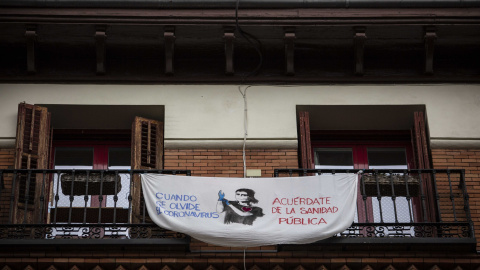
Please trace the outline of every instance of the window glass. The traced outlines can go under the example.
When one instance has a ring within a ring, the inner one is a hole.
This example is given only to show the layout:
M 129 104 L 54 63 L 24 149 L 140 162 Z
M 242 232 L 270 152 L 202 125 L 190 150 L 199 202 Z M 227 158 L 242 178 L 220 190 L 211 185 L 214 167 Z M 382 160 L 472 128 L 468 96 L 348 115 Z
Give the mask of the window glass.
M 94 147 L 55 147 L 55 154 L 54 169 L 93 169 L 94 159 Z M 53 188 L 53 192 L 58 195 L 59 200 L 57 201 L 52 200 L 50 204 L 50 208 L 57 207 L 69 207 L 71 203 L 72 207 L 82 207 L 85 203 L 83 197 L 78 196 L 74 196 L 72 201 L 70 203 L 69 193 L 70 195 L 72 185 L 62 185 L 62 181 L 60 181 L 59 174 L 54 174 Z M 61 213 L 57 215 L 57 220 L 66 220 L 69 218 Z
M 102 146 L 70 147 L 55 147 L 55 169 L 90 169 L 106 167 L 110 170 L 121 170 L 130 169 L 130 147 L 112 147 L 101 145 Z M 62 172 L 59 179 L 59 174 L 54 174 L 53 189 L 54 194 L 58 194 L 58 201 L 50 200 L 50 211 L 57 207 L 57 222 L 65 222 L 68 218 L 68 207 L 78 208 L 89 207 L 95 208 L 99 207 L 99 198 L 98 193 L 94 193 L 81 181 L 62 180 L 62 176 L 69 173 Z M 106 212 L 110 208 L 115 207 L 119 210 L 128 208 L 128 197 L 130 186 L 130 178 L 129 174 L 119 174 L 119 184 L 115 184 L 111 181 L 107 181 L 108 177 L 105 176 L 102 188 L 103 199 L 102 206 Z M 95 177 L 93 173 L 90 176 L 90 182 L 89 187 L 95 187 Z M 84 193 L 78 195 L 78 189 L 89 191 L 86 203 Z M 81 180 L 83 173 L 77 171 L 76 178 Z M 113 194 L 118 194 L 118 199 L 115 201 Z M 72 202 L 70 200 L 70 194 L 74 194 Z M 88 221 L 91 216 L 87 216 Z M 72 193 L 72 187 L 75 192 Z M 96 187 L 95 190 L 100 191 Z
M 108 151 L 109 151 L 108 156 L 109 157 L 108 161 L 108 165 L 109 167 L 114 166 L 130 166 L 131 160 L 131 151 L 129 147 L 110 147 Z
M 315 162 L 315 169 L 354 169 L 353 154 L 352 148 L 314 148 Z M 356 210 L 355 213 L 354 221 L 358 223 L 358 215 Z
M 397 197 L 395 201 L 390 197 L 381 197 L 380 201 L 376 198 L 372 199 L 372 203 L 374 218 L 374 222 L 381 222 L 383 217 L 383 222 L 395 222 L 395 214 L 396 214 L 398 222 L 411 222 L 413 210 L 411 202 L 408 202 L 405 197 Z M 367 149 L 369 165 L 369 169 L 408 169 L 406 153 L 404 148 L 369 148 Z M 409 233 L 413 234 L 413 230 Z M 381 212 L 382 218 L 380 215 Z
M 94 149 L 90 147 L 55 147 L 55 166 L 93 166 Z
M 130 169 L 131 167 L 130 162 L 131 164 L 131 149 L 128 147 L 110 147 L 108 150 L 108 158 L 109 156 L 108 165 L 108 169 L 111 170 L 116 170 L 114 169 L 123 170 Z M 121 183 L 121 189 L 118 193 L 118 199 L 115 203 L 113 196 L 107 196 L 106 201 L 106 206 L 111 207 L 115 206 L 119 208 L 128 208 L 129 204 L 128 198 L 130 186 L 130 174 L 119 174 Z
M 315 169 L 354 169 L 353 156 L 353 152 L 351 148 L 314 148 L 315 158 Z
M 407 169 L 407 162 L 405 150 L 404 148 L 368 148 L 368 161 L 370 169 L 392 169 L 396 168 L 401 169 Z

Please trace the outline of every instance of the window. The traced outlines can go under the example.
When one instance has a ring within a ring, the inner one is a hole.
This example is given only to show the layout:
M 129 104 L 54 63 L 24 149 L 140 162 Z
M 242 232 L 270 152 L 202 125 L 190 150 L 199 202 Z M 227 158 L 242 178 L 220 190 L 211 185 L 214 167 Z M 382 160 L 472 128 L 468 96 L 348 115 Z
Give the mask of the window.
M 40 106 L 20 103 L 18 112 L 15 169 L 47 169 L 55 167 L 65 166 L 79 168 L 110 169 L 128 166 L 134 169 L 163 169 L 163 122 L 142 117 L 135 115 L 150 116 L 158 116 L 161 120 L 164 114 L 162 106 L 73 105 L 48 105 Z M 48 202 L 52 203 L 53 194 L 55 179 L 50 175 L 22 173 L 18 178 L 14 187 L 15 199 L 12 207 L 13 211 L 12 223 L 37 223 L 52 222 L 48 218 Z M 141 201 L 141 186 L 137 184 L 131 188 L 132 200 L 131 217 L 129 221 L 135 223 L 140 221 Z M 128 133 L 128 144 L 131 149 L 132 161 L 128 162 L 126 145 L 115 145 L 112 141 L 121 137 L 125 138 Z M 60 145 L 53 151 L 51 143 L 54 136 L 62 138 L 58 141 L 74 141 L 82 143 L 76 143 Z M 86 140 L 97 141 L 99 134 L 103 134 L 100 143 L 85 143 Z M 90 206 L 94 206 L 96 201 L 92 194 L 89 200 Z M 108 208 L 109 201 L 108 194 L 106 200 L 99 200 Z M 56 156 L 55 163 L 51 163 L 52 156 Z M 119 129 L 128 132 L 118 134 Z M 54 134 L 49 134 L 53 126 Z M 60 184 L 54 187 L 60 189 Z M 75 204 L 79 203 L 75 197 Z M 134 179 L 135 184 L 140 182 Z
M 424 112 L 425 107 L 421 105 L 297 105 L 298 119 L 299 168 L 307 169 L 321 168 L 366 169 L 431 169 L 428 139 L 428 131 Z M 394 214 L 393 220 L 416 222 L 437 220 L 437 206 L 433 197 L 434 189 L 432 182 L 423 176 L 420 187 L 426 196 L 422 201 L 421 211 L 418 197 L 406 201 L 399 196 L 398 205 L 402 205 L 398 211 L 387 211 Z M 393 219 L 390 215 L 382 213 L 392 207 L 392 202 L 387 202 L 388 199 L 374 200 L 370 197 L 364 201 L 359 197 L 357 204 L 359 208 L 357 220 L 371 222 L 379 220 L 386 222 Z M 379 214 L 373 214 L 376 209 Z
M 407 169 L 412 168 L 412 150 L 409 142 L 367 142 L 343 141 L 345 142 L 317 142 L 313 141 L 313 153 L 315 165 L 315 169 Z M 360 190 L 362 188 L 359 184 L 359 188 L 357 203 L 357 214 L 355 218 L 355 222 L 391 222 L 413 222 L 418 211 L 415 200 L 408 200 L 404 197 L 400 196 L 396 198 L 395 202 L 389 197 L 383 197 L 379 200 L 375 197 L 368 197 L 365 201 Z
M 116 222 L 128 223 L 128 199 L 130 184 L 129 175 L 120 175 L 120 179 L 108 182 L 104 181 L 102 187 L 102 196 L 100 196 L 100 186 L 94 182 L 90 182 L 88 188 L 82 180 L 82 174 L 76 174 L 77 181 L 72 181 L 68 174 L 59 175 L 55 174 L 53 182 L 53 193 L 59 195 L 57 199 L 52 197 L 49 206 L 50 219 L 54 222 L 71 222 L 76 223 L 83 222 L 92 223 L 111 222 L 113 219 L 113 207 L 116 206 Z M 130 169 L 131 158 L 130 151 L 130 142 L 97 141 L 95 142 L 84 141 L 76 142 L 64 142 L 54 142 L 54 169 Z M 102 220 L 98 221 L 98 212 L 96 208 L 102 206 Z M 82 215 L 84 207 L 88 207 L 86 216 Z M 114 195 L 118 195 L 118 200 L 114 202 Z M 72 208 L 72 215 L 69 214 L 70 204 Z M 70 196 L 73 196 L 73 201 L 70 201 Z M 88 197 L 84 200 L 87 193 Z

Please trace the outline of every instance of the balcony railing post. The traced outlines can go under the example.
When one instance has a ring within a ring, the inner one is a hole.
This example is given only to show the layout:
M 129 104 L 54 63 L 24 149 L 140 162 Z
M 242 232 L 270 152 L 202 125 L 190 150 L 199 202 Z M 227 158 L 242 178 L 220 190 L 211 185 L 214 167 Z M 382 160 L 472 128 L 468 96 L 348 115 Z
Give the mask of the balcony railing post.
M 447 170 L 447 174 L 449 186 L 450 195 L 450 199 L 452 204 L 453 211 L 454 221 L 457 222 L 456 208 L 455 204 L 455 200 L 452 187 L 451 176 L 451 172 L 448 168 Z
M 398 218 L 397 207 L 396 200 L 395 189 L 393 179 L 393 173 L 390 169 L 389 174 L 390 174 L 389 176 L 391 187 L 392 192 L 391 201 L 392 199 L 394 209 L 395 223 L 398 223 Z
M 101 177 L 100 178 L 100 190 L 98 198 L 99 203 L 98 220 L 97 224 L 98 222 L 100 225 L 102 218 L 102 210 L 103 196 L 103 191 L 104 175 L 104 171 L 103 169 L 100 173 Z
M 428 218 L 426 204 L 426 198 L 423 187 L 423 183 L 422 170 L 419 170 L 418 173 L 419 177 L 419 181 L 420 195 L 422 207 L 422 214 L 423 220 L 424 222 L 428 222 Z
M 89 183 L 90 171 L 88 171 L 86 172 L 85 189 L 84 202 L 83 219 L 83 224 L 87 223 L 86 222 L 87 213 L 88 195 L 88 189 Z
M 30 187 L 31 175 L 31 170 L 29 170 L 28 173 L 26 185 L 25 194 L 25 202 L 24 215 L 23 224 L 26 224 L 27 222 L 27 217 L 29 197 L 30 190 L 29 192 Z
M 134 183 L 133 175 L 134 173 L 131 169 L 129 172 L 130 179 L 130 183 L 128 193 L 128 217 L 129 223 L 132 223 L 132 199 L 133 199 L 131 194 L 133 187 L 133 181 Z
M 69 198 L 70 204 L 68 218 L 68 224 L 72 223 L 71 222 L 72 209 L 74 198 L 74 187 L 76 174 L 75 176 L 75 170 L 72 170 L 72 183 L 70 189 L 70 194 Z
M 46 171 L 43 171 L 42 174 L 42 183 L 40 201 L 40 209 L 38 218 L 38 222 L 40 224 L 44 215 L 45 197 L 46 176 Z
M 369 223 L 369 217 L 368 212 L 367 201 L 368 197 L 366 193 L 364 177 L 364 173 L 361 173 L 360 179 L 361 187 L 363 192 L 362 193 L 362 198 L 364 206 L 365 216 L 365 222 L 368 223 Z M 357 207 L 358 209 L 358 206 Z
M 59 193 L 60 183 L 61 171 L 57 171 L 57 178 L 56 193 L 54 199 L 55 201 L 54 216 L 53 224 L 56 224 L 57 218 L 57 214 L 59 198 Z
M 415 222 L 413 220 L 412 205 L 410 193 L 409 188 L 408 180 L 409 172 L 406 170 L 404 170 L 403 175 L 404 175 L 404 179 L 406 187 L 406 197 L 409 213 L 410 224 L 411 223 Z
M 464 199 L 464 209 L 466 213 L 467 220 L 470 225 L 469 228 L 469 236 L 473 238 L 475 237 L 475 233 L 473 225 L 474 225 L 472 220 L 471 215 L 469 204 L 469 196 L 467 192 L 467 189 L 465 175 L 465 169 L 462 169 L 460 173 L 460 181 L 462 185 L 462 191 Z
M 383 214 L 382 205 L 381 194 L 379 181 L 378 176 L 378 172 L 376 171 L 374 171 L 374 175 L 377 189 L 377 198 L 379 205 L 380 222 L 383 223 Z
M 15 201 L 16 180 L 17 178 L 17 172 L 16 170 L 13 172 L 12 187 L 10 199 L 10 206 L 9 219 L 9 223 L 12 224 L 13 222 L 14 205 Z
M 115 182 L 113 201 L 114 201 L 113 218 L 113 224 L 116 224 L 116 214 L 117 208 L 118 194 L 117 196 L 118 190 L 118 175 L 119 175 L 118 171 L 115 171 L 115 175 L 114 184 Z
M 442 222 L 442 217 L 440 205 L 440 196 L 438 192 L 438 190 L 436 178 L 436 170 L 433 170 L 432 173 L 432 177 L 434 190 L 436 202 L 436 205 L 438 222 Z
M 142 215 L 142 223 L 145 223 L 146 217 L 146 205 L 145 200 L 143 204 Z M 144 171 L 143 174 L 146 174 L 147 172 L 148 171 Z

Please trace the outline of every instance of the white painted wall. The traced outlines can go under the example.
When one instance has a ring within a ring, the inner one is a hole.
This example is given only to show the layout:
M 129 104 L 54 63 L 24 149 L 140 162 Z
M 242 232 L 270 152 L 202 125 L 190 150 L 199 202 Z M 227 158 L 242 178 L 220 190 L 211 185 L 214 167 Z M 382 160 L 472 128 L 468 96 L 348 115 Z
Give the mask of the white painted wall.
M 33 104 L 63 104 L 154 105 L 165 105 L 165 140 L 171 147 L 189 142 L 217 144 L 222 141 L 224 147 L 230 143 L 238 144 L 243 138 L 243 122 L 244 102 L 237 85 L 71 85 L 49 84 L 0 84 L 0 145 L 11 144 L 15 136 L 17 104 L 24 101 Z M 273 142 L 291 147 L 296 147 L 296 105 L 396 105 L 421 104 L 426 106 L 432 143 L 446 141 L 453 143 L 461 141 L 475 144 L 480 142 L 480 85 L 446 84 L 448 85 L 343 85 L 299 86 L 252 86 L 247 90 L 248 112 L 248 135 L 252 143 L 265 144 Z

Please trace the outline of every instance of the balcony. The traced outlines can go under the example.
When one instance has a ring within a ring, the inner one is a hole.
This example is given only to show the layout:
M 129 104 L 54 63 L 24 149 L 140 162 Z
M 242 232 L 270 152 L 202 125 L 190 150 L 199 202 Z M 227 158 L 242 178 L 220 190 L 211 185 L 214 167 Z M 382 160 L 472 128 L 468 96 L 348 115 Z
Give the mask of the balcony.
M 152 223 L 148 216 L 139 188 L 140 183 L 139 176 L 145 173 L 157 173 L 189 176 L 191 171 L 147 170 L 9 170 L 0 170 L 1 188 L 0 207 L 0 244 L 18 246 L 25 245 L 89 245 L 93 244 L 110 245 L 114 244 L 129 245 L 177 245 L 187 249 L 191 239 L 187 235 L 163 229 Z M 276 169 L 275 177 L 305 176 L 319 174 L 358 173 L 359 177 L 357 205 L 357 213 L 354 223 L 345 231 L 325 240 L 318 242 L 314 245 L 333 244 L 347 245 L 356 244 L 398 244 L 402 245 L 423 244 L 434 245 L 438 244 L 459 245 L 463 247 L 474 248 L 476 243 L 466 187 L 464 170 L 330 170 Z
M 0 170 L 1 188 L 0 207 L 0 244 L 5 245 L 83 245 L 99 244 L 106 245 L 116 244 L 127 245 L 178 245 L 187 248 L 191 239 L 186 235 L 160 228 L 150 221 L 142 196 L 132 196 L 136 190 L 140 193 L 140 175 L 146 173 L 157 173 L 177 175 L 190 175 L 190 171 L 168 170 L 63 170 Z
M 452 245 L 474 250 L 476 244 L 472 219 L 470 214 L 469 199 L 466 188 L 465 177 L 465 171 L 459 169 L 437 170 L 336 170 L 302 169 L 276 169 L 274 175 L 278 177 L 306 176 L 320 174 L 358 173 L 359 177 L 357 204 L 357 212 L 354 223 L 345 231 L 325 240 L 317 242 L 318 245 L 330 244 L 349 245 L 393 244 L 404 245 L 410 250 L 413 244 L 418 247 L 433 246 L 440 244 Z

